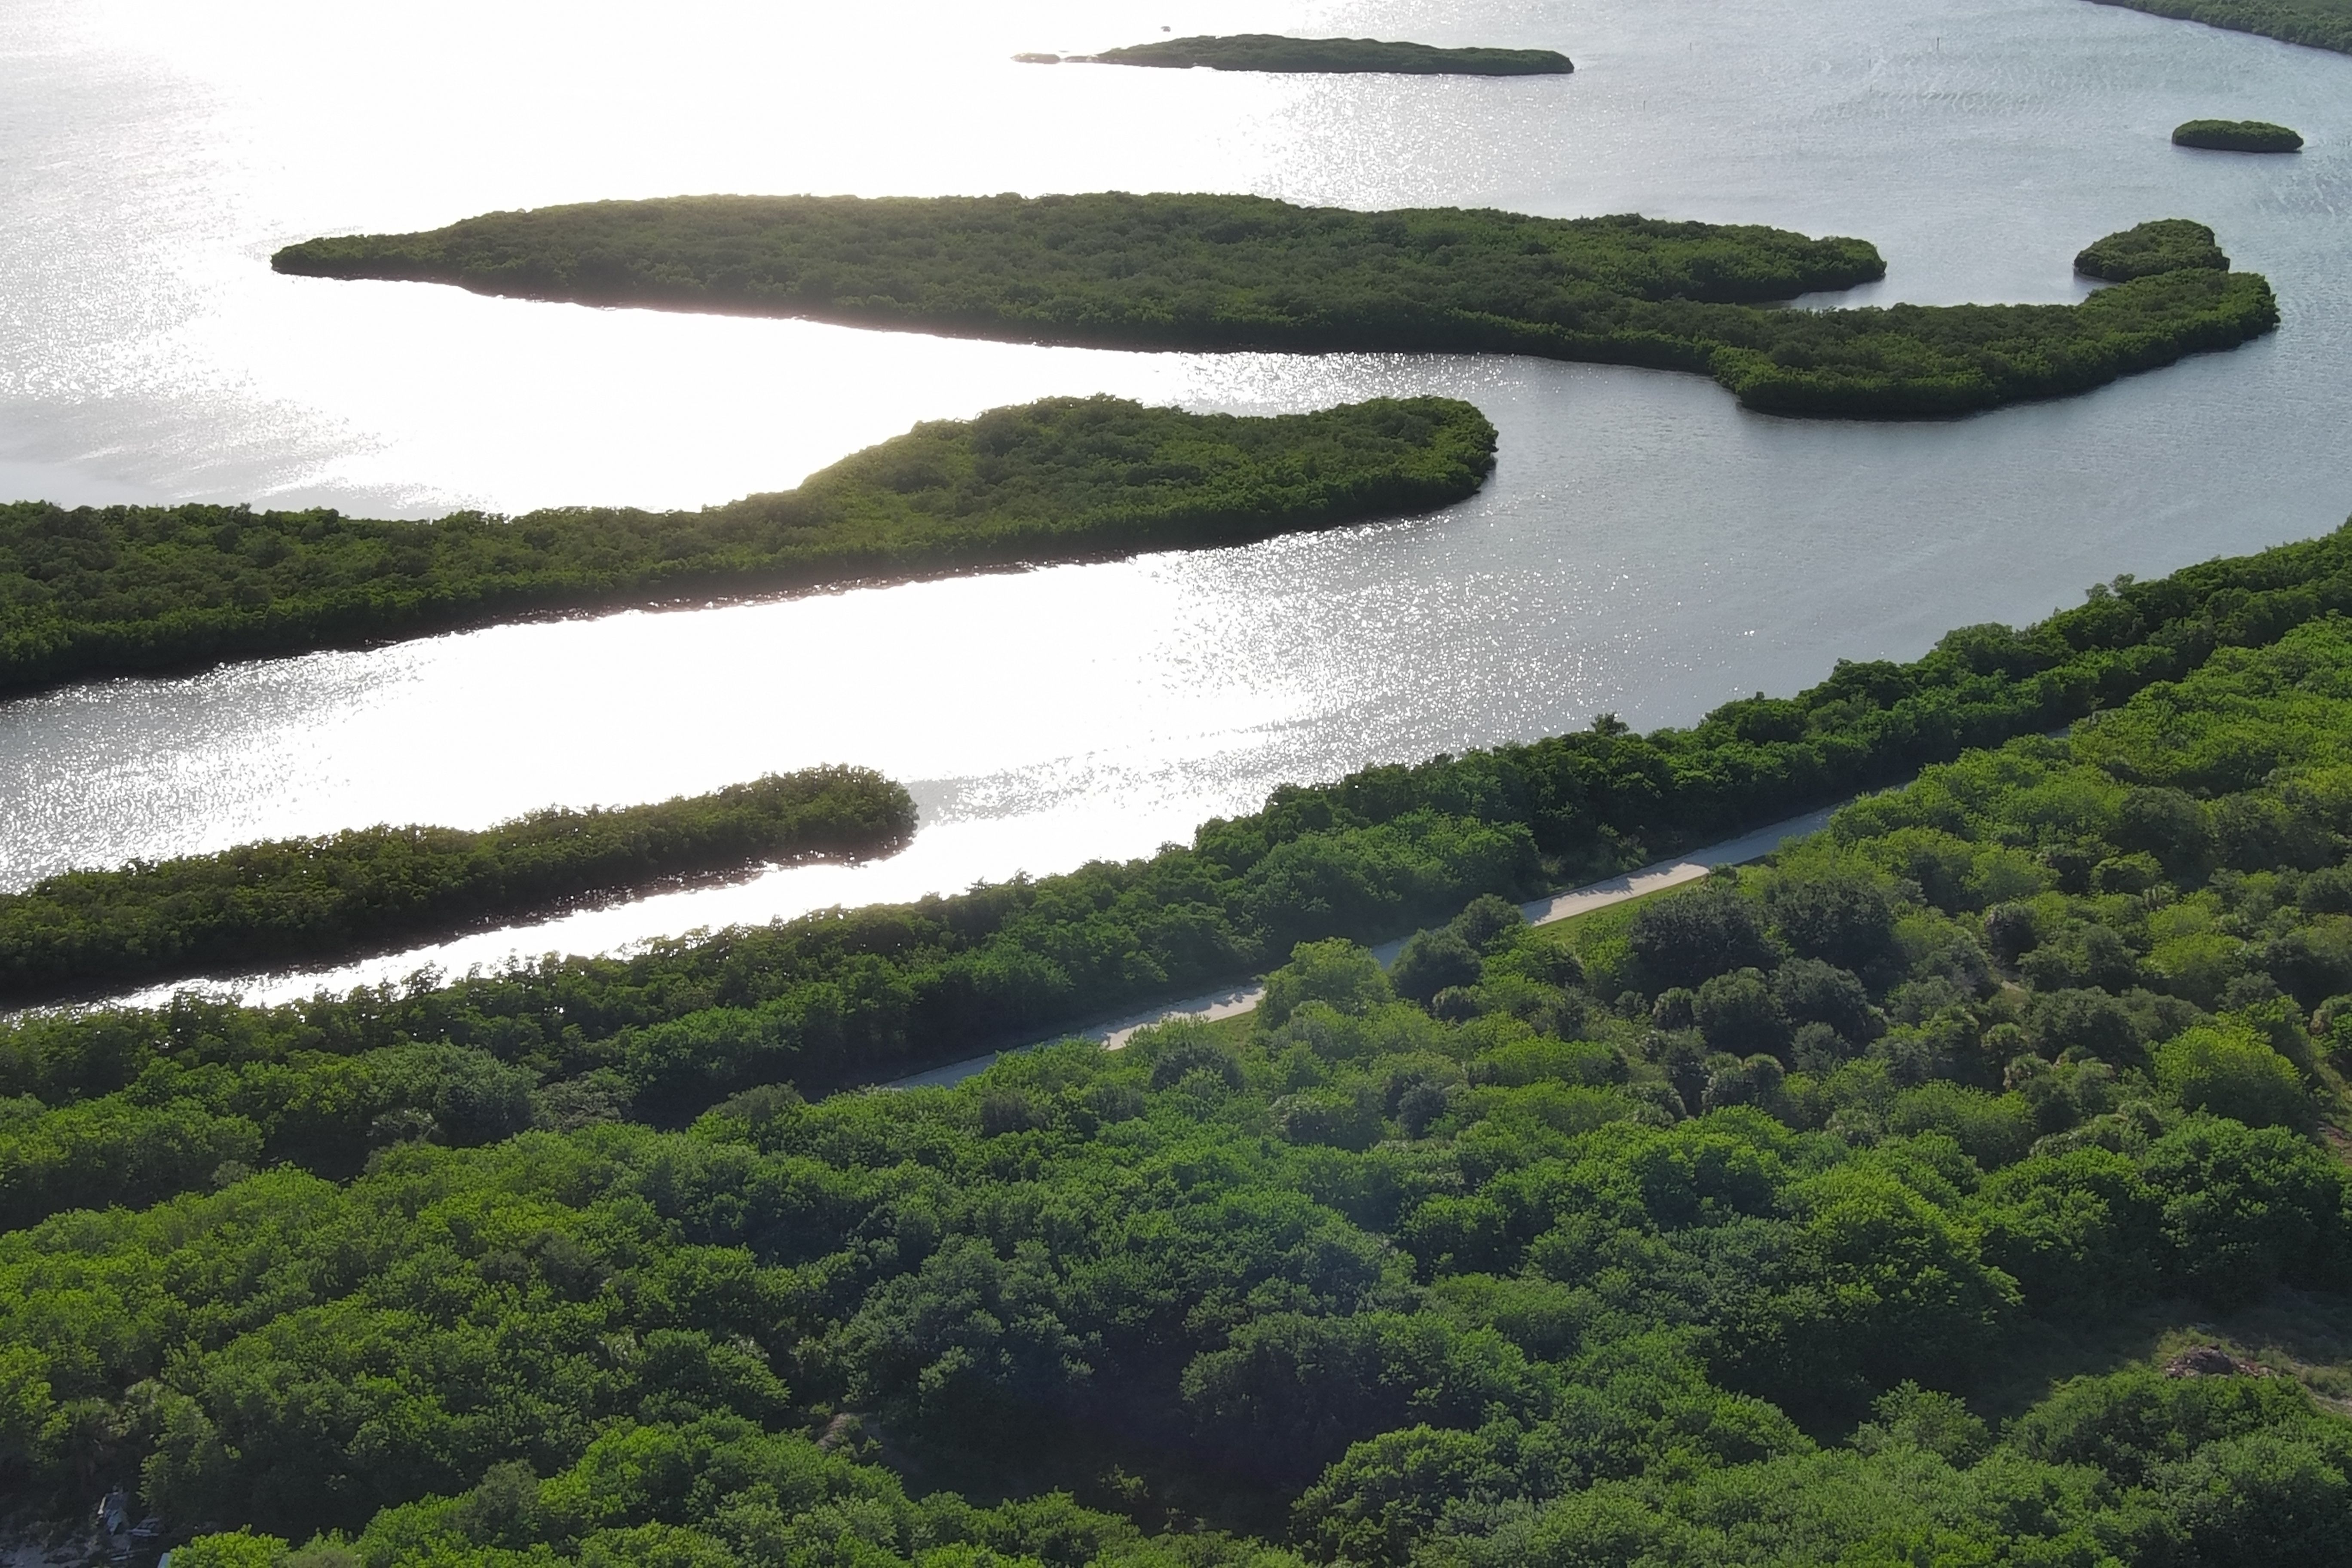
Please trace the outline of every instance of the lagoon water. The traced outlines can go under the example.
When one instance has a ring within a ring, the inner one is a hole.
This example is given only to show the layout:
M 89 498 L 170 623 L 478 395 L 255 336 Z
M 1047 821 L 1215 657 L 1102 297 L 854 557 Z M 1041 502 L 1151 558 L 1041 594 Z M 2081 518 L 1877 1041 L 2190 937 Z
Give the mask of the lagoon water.
M 909 784 L 924 810 L 917 844 L 890 862 L 780 872 L 339 971 L 335 982 L 551 949 L 592 952 L 667 932 L 1145 852 L 1288 781 L 1580 726 L 1606 710 L 1643 725 L 1686 721 L 1726 697 L 1805 685 L 1842 657 L 1914 657 L 1953 624 L 2034 618 L 2103 580 L 2326 531 L 2352 502 L 2352 59 L 2072 0 L 1606 0 L 1316 5 L 1189 0 L 857 6 L 424 4 L 321 7 L 278 0 L 16 0 L 0 33 L 0 490 L 61 500 L 239 499 L 407 516 L 583 501 L 688 507 L 775 487 L 916 422 L 1046 395 L 1106 392 L 1204 408 L 1279 412 L 1387 392 L 1444 391 L 1476 400 L 1502 428 L 1502 465 L 1481 497 L 1440 515 L 1252 546 L 742 605 L 522 625 L 160 680 L 102 682 L 0 705 L 0 889 L 56 871 L 393 819 L 478 826 L 542 805 L 643 801 L 824 760 L 866 763 Z M 2145 217 L 2194 216 L 2279 289 L 2286 323 L 2275 337 L 2074 398 L 1951 423 L 1874 426 L 1761 418 L 1699 377 L 1517 360 L 1123 354 L 483 299 L 448 289 L 276 278 L 268 253 L 314 233 L 426 226 L 490 208 L 707 190 L 913 194 L 1221 189 L 1359 206 L 1454 203 L 1567 216 L 1631 210 L 1868 237 L 1888 256 L 1889 278 L 1846 300 L 2069 300 L 2079 246 Z M 1255 29 L 1564 47 L 1578 74 L 1521 80 L 1282 77 L 1013 65 L 1016 49 L 1080 51 L 1160 36 Z M 2279 120 L 2308 138 L 2299 157 L 2255 159 L 2172 149 L 2170 126 L 2200 115 Z

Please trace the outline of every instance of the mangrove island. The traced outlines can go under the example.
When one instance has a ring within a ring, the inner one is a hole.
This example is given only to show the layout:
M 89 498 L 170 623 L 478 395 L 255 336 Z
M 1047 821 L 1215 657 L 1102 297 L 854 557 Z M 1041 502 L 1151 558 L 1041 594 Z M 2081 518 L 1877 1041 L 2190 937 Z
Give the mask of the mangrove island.
M 1885 263 L 1867 241 L 1628 216 L 1556 220 L 1491 210 L 1311 208 L 1255 196 L 1104 193 L 1085 195 L 905 198 L 721 195 L 604 202 L 486 215 L 428 232 L 318 238 L 276 253 L 278 271 L 319 277 L 429 280 L 519 298 L 797 317 L 869 327 L 1135 350 L 1504 353 L 1706 373 L 1762 413 L 1850 418 L 1947 417 L 2031 398 L 2074 394 L 2198 352 L 2233 347 L 2277 326 L 2276 300 L 2260 275 L 2187 267 L 2144 277 L 2074 305 L 1912 306 L 1801 311 L 1759 306 L 1882 278 Z
M 2100 3 L 2230 30 L 2263 36 L 2282 42 L 2352 54 L 2352 0 L 2095 0 Z
M 1142 67 L 1285 73 L 1463 75 L 1495 77 L 1570 74 L 1575 68 L 1566 54 L 1543 48 L 1441 47 L 1417 43 L 1346 37 L 1304 38 L 1265 34 L 1188 37 L 1118 48 L 1089 56 L 1020 55 L 1014 58 L 1035 63 L 1090 63 Z
M 1302 415 L 1260 417 L 1195 414 L 1102 397 L 1047 399 L 961 421 L 932 421 L 814 474 L 796 489 L 691 511 L 560 507 L 510 519 L 461 511 L 434 521 L 368 521 L 325 510 L 271 511 L 207 504 L 64 509 L 38 501 L 0 505 L 0 692 L 109 672 L 153 670 L 374 641 L 534 614 L 1130 554 L 1144 550 L 1232 543 L 1279 532 L 1430 511 L 1469 497 L 1493 468 L 1496 431 L 1474 405 L 1446 398 L 1378 399 Z
M 2302 136 L 2292 129 L 2271 122 L 2255 121 L 2230 121 L 2205 119 L 2184 122 L 2173 131 L 2170 141 L 2176 145 L 2204 150 L 2263 153 L 2297 153 L 2305 143 Z
M 439 940 L 469 929 L 633 894 L 683 879 L 742 874 L 772 863 L 866 858 L 896 852 L 914 835 L 917 811 L 904 787 L 868 770 L 824 766 L 650 805 L 607 810 L 548 809 L 483 830 L 382 826 L 311 838 L 247 844 L 223 852 L 61 874 L 0 899 L 0 1007 L 15 1007 L 97 987 L 138 985 L 205 973 L 270 970 L 342 959 L 400 943 Z

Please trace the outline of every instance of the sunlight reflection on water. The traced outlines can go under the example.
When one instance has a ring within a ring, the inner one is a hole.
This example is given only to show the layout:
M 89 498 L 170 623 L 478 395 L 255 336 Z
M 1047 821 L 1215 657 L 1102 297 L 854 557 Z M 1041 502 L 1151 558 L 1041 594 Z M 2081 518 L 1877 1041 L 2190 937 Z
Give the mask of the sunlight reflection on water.
M 641 801 L 819 761 L 876 765 L 916 790 L 926 830 L 897 861 L 795 871 L 468 942 L 453 960 L 591 944 L 1142 852 L 1286 781 L 1578 726 L 1605 709 L 1642 724 L 1685 721 L 1725 697 L 1818 679 L 1835 657 L 1913 656 L 1951 624 L 2039 616 L 2095 581 L 2321 531 L 2352 508 L 2352 60 L 2066 0 L 1935 0 L 1899 13 L 1850 0 L 1726 6 L 1201 4 L 1170 17 L 1129 4 L 673 8 L 657 32 L 616 7 L 427 5 L 369 11 L 263 4 L 56 1 L 0 16 L 14 112 L 0 127 L 0 194 L 25 220 L 0 229 L 0 479 L 68 500 L 247 498 L 407 513 L 592 501 L 691 506 L 776 487 L 912 423 L 1051 394 L 1104 391 L 1205 408 L 1288 410 L 1381 393 L 1443 391 L 1477 400 L 1504 431 L 1503 465 L 1485 494 L 1442 516 L 1224 550 L 714 608 L 525 625 L 163 680 L 102 683 L 0 706 L 0 887 L 58 869 L 389 819 L 478 826 L 543 805 Z M 712 189 L 918 193 L 1223 188 L 1358 205 L 1454 201 L 1560 214 L 1638 210 L 1867 236 L 1891 260 L 1875 300 L 2074 300 L 2073 251 L 2097 234 L 2155 215 L 2199 216 L 2279 288 L 2288 324 L 2276 338 L 2069 400 L 1945 425 L 1865 427 L 1760 419 L 1699 378 L 1594 367 L 1433 357 L 1147 356 L 480 299 L 453 289 L 276 278 L 268 252 L 311 233 L 424 226 L 496 206 Z M 1163 20 L 1191 30 L 1337 31 L 1568 48 L 1578 75 L 1511 82 L 1300 79 L 1011 65 L 1015 48 L 1085 49 L 1153 35 Z M 2171 124 L 2207 112 L 2286 120 L 2312 140 L 2299 158 L 2249 162 L 2170 149 Z

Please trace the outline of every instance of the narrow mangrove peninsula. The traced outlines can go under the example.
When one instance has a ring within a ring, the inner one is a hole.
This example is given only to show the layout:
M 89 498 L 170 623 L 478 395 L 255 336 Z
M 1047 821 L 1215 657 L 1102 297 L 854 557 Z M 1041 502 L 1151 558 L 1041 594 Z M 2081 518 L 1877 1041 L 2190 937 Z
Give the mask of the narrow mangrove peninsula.
M 2175 145 L 2205 150 L 2265 153 L 2297 153 L 2305 143 L 2302 136 L 2290 128 L 2267 121 L 2209 120 L 2185 121 L 2172 132 L 2171 140 Z
M 433 941 L 471 929 L 698 876 L 737 874 L 768 863 L 869 858 L 896 852 L 915 832 L 916 808 L 902 786 L 868 770 L 831 766 L 764 778 L 705 795 L 618 809 L 546 810 L 480 831 L 386 825 L 320 837 L 248 844 L 224 852 L 61 874 L 0 900 L 0 1009 L 83 990 L 144 984 L 208 972 L 267 970 L 341 959 L 395 942 Z
M 1026 60 L 1279 73 L 1465 75 L 1496 77 L 1570 74 L 1575 68 L 1567 55 L 1546 48 L 1441 47 L 1417 43 L 1346 37 L 1306 38 L 1264 34 L 1188 37 L 1112 49 L 1090 56 L 1021 56 Z
M 903 198 L 707 196 L 591 204 L 487 215 L 425 233 L 318 238 L 276 253 L 277 269 L 306 276 L 429 280 L 494 294 L 586 303 L 765 314 L 1007 340 L 1142 349 L 1502 353 L 1707 373 L 1752 409 L 1782 415 L 1858 418 L 1945 417 L 2027 399 L 2075 394 L 2199 352 L 2231 348 L 2276 327 L 2277 303 L 2262 276 L 2194 265 L 2148 274 L 2074 305 L 1911 306 L 1804 311 L 1759 306 L 1882 278 L 1885 264 L 1865 241 L 1631 216 L 1554 220 L 1489 210 L 1311 208 L 1251 196 L 1102 194 L 1072 196 Z
M 2352 0 L 2095 0 L 2100 3 L 2234 31 L 2254 34 L 2289 43 L 2352 54 Z
M 0 692 L 103 673 L 163 669 L 395 637 L 538 613 L 1034 563 L 1113 557 L 1147 550 L 1232 543 L 1280 532 L 1430 511 L 1474 494 L 1494 466 L 1495 429 L 1474 405 L 1446 398 L 1379 399 L 1304 415 L 1260 417 L 1195 414 L 1097 397 L 1054 399 L 923 426 L 817 472 L 797 488 L 689 512 L 566 507 L 506 519 L 463 511 L 431 522 L 358 520 L 331 510 L 267 511 L 217 505 L 63 509 L 39 502 L 0 505 Z

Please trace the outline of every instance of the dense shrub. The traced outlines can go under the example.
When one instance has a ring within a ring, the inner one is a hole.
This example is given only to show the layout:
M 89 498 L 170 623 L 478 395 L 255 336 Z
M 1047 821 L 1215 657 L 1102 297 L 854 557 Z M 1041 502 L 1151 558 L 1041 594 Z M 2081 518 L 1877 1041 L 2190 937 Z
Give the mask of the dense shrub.
M 2157 15 L 2236 31 L 2257 34 L 2290 43 L 2352 54 L 2352 8 L 2343 0 L 2099 0 Z

